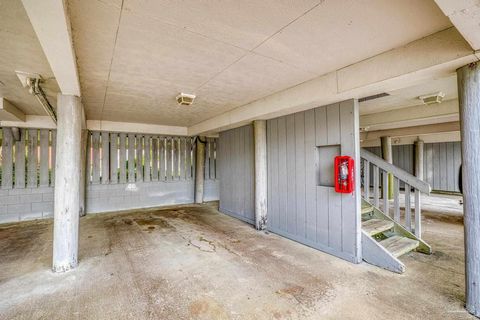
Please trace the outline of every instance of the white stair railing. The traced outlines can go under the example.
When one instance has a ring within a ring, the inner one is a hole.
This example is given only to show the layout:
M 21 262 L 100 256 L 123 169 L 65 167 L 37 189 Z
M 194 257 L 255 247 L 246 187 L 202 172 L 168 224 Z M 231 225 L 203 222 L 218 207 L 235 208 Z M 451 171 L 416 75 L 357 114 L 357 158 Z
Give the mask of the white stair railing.
M 429 195 L 432 189 L 429 184 L 405 171 L 385 161 L 381 158 L 363 148 L 361 151 L 361 159 L 363 166 L 363 196 L 366 201 L 378 208 L 382 209 L 385 214 L 390 216 L 388 194 L 388 187 L 389 174 L 393 176 L 393 219 L 398 223 L 405 227 L 408 231 L 414 231 L 415 236 L 421 239 L 421 193 Z M 405 187 L 405 214 L 404 221 L 401 220 L 399 194 L 400 196 L 400 182 L 403 182 Z M 414 224 L 412 227 L 412 215 L 411 200 L 412 188 L 414 196 Z M 373 192 L 371 196 L 370 192 L 371 183 L 370 174 L 370 164 L 372 165 L 373 177 L 372 175 L 373 185 Z M 380 197 L 380 185 L 382 194 Z M 382 207 L 380 207 L 380 200 L 382 203 Z

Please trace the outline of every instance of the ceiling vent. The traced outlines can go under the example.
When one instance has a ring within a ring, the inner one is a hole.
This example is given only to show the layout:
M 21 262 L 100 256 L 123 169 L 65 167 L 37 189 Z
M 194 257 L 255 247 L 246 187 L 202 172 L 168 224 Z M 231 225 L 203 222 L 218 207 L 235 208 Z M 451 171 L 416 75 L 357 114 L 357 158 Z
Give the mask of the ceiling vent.
M 437 92 L 437 93 L 421 96 L 419 98 L 425 105 L 438 104 L 442 102 L 445 96 L 446 95 L 442 92 Z
M 358 102 L 360 103 L 364 102 L 381 98 L 386 97 L 391 95 L 385 92 L 383 93 L 377 94 L 365 97 L 359 98 Z
M 180 93 L 176 98 L 177 102 L 179 105 L 188 106 L 192 105 L 196 96 L 192 94 Z

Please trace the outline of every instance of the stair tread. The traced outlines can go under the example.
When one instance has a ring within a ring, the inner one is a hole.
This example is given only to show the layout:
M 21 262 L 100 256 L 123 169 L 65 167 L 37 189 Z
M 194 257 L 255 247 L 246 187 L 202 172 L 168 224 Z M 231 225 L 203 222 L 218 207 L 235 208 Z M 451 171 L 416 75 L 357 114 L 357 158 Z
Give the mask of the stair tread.
M 377 219 L 373 219 L 367 220 L 363 222 L 362 223 L 362 229 L 367 233 L 372 236 L 390 229 L 394 227 L 394 223 L 393 222 L 389 220 Z
M 385 249 L 391 253 L 396 257 L 398 257 L 411 251 L 417 248 L 419 244 L 419 241 L 405 237 L 395 235 L 379 242 Z
M 374 209 L 373 206 L 369 205 L 362 205 L 362 214 L 370 213 Z

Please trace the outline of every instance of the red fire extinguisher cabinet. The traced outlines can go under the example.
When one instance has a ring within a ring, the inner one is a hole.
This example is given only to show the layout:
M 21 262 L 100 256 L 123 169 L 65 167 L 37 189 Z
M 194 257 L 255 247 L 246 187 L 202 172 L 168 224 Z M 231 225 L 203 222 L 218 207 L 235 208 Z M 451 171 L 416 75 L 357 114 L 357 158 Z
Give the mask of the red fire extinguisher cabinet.
M 334 172 L 335 186 L 335 191 L 338 193 L 352 193 L 354 190 L 355 177 L 354 176 L 354 159 L 348 156 L 336 156 L 334 162 L 335 174 Z

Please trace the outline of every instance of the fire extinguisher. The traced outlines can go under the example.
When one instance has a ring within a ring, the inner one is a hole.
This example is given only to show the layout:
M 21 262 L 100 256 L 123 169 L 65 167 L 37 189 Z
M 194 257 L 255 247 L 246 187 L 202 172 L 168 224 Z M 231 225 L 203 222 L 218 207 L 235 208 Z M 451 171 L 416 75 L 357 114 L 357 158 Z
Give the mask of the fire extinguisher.
M 335 191 L 338 193 L 352 193 L 354 189 L 354 161 L 351 157 L 347 156 L 336 156 L 334 163 L 335 172 L 334 176 L 335 182 Z

